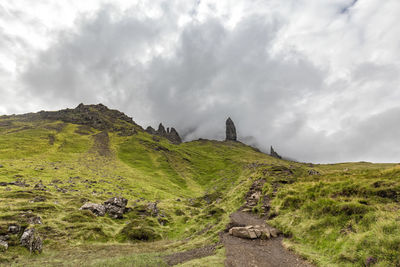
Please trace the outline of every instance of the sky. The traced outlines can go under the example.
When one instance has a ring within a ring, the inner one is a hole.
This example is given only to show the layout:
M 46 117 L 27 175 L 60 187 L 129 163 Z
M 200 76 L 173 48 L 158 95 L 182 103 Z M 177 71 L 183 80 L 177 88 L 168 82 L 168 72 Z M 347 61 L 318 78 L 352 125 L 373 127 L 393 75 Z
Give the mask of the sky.
M 130 115 L 139 125 L 156 127 L 160 121 L 167 127 L 175 127 L 186 141 L 202 138 L 223 140 L 225 136 L 225 119 L 230 116 L 236 125 L 239 140 L 268 152 L 271 145 L 282 155 L 298 161 L 320 163 L 352 161 L 400 162 L 400 28 L 397 21 L 400 16 L 400 1 L 396 0 L 231 0 L 151 0 L 146 1 L 100 0 L 71 0 L 65 1 L 43 0 L 6 0 L 0 2 L 0 114 L 16 114 L 76 107 L 79 103 L 92 104 L 101 103 Z

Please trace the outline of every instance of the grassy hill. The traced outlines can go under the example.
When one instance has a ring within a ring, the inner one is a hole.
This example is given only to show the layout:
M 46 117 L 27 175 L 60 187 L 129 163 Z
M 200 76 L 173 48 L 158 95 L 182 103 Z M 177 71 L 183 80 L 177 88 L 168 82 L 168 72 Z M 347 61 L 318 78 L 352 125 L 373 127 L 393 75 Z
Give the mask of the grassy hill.
M 0 253 L 0 264 L 40 266 L 60 264 L 70 265 L 103 266 L 113 265 L 164 266 L 163 255 L 218 242 L 218 233 L 224 229 L 229 221 L 229 215 L 243 205 L 246 194 L 254 181 L 265 179 L 262 201 L 252 212 L 263 214 L 261 207 L 266 201 L 269 208 L 265 215 L 269 217 L 268 223 L 281 229 L 287 237 L 286 245 L 320 266 L 362 266 L 368 258 L 376 260 L 380 266 L 395 266 L 400 264 L 400 166 L 392 164 L 353 163 L 314 165 L 291 162 L 273 158 L 239 142 L 200 140 L 175 145 L 162 137 L 149 134 L 123 114 L 97 104 L 59 112 L 45 112 L 15 116 L 0 116 L 0 235 L 7 233 L 9 225 L 15 224 L 23 227 L 35 227 L 44 240 L 44 249 L 41 255 L 32 254 L 18 244 L 20 235 L 10 235 L 9 250 Z M 78 210 L 85 202 L 102 203 L 113 196 L 121 196 L 127 199 L 131 210 L 125 214 L 123 219 L 113 219 L 109 216 L 97 217 L 88 210 Z M 222 246 L 218 246 L 215 255 L 183 264 L 187 266 L 214 266 L 223 265 L 224 251 Z M 36 216 L 40 217 L 41 224 L 32 224 Z M 155 202 L 157 210 L 151 210 Z

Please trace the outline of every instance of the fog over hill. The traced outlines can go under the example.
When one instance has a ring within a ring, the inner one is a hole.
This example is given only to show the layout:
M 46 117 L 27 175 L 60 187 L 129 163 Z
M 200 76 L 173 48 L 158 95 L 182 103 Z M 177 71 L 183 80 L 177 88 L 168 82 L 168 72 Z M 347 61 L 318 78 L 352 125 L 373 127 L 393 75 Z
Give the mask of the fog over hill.
M 159 122 L 174 126 L 185 140 L 204 138 L 224 140 L 224 120 L 230 116 L 237 127 L 238 139 L 267 151 L 271 145 L 282 155 L 302 161 L 322 162 L 355 161 L 400 162 L 399 127 L 400 109 L 400 28 L 396 26 L 400 8 L 400 1 L 356 0 L 322 1 L 302 0 L 235 1 L 235 5 L 228 1 L 151 1 L 143 2 L 109 1 L 71 1 L 62 4 L 48 1 L 10 1 L 0 5 L 0 114 L 22 113 L 43 110 L 56 110 L 76 106 L 80 103 L 102 103 L 127 114 L 142 126 L 157 126 Z

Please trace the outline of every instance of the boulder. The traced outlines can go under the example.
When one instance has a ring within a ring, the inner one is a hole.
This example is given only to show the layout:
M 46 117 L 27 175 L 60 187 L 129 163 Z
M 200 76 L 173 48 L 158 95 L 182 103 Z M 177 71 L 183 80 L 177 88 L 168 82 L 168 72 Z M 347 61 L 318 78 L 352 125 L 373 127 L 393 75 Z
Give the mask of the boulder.
M 236 129 L 234 124 L 230 117 L 226 121 L 226 140 L 229 141 L 237 141 Z
M 7 250 L 8 248 L 8 243 L 6 241 L 0 240 L 0 251 L 4 251 L 3 252 Z
M 80 210 L 89 210 L 97 216 L 104 216 L 106 212 L 106 209 L 104 205 L 92 203 L 86 203 L 82 206 L 81 206 Z
M 119 219 L 123 218 L 123 215 L 126 209 L 125 210 L 128 201 L 127 199 L 120 197 L 114 197 L 112 198 L 111 198 L 105 202 L 104 203 L 105 210 L 108 215 L 109 213 L 109 216 L 115 219 Z
M 248 226 L 238 227 L 233 227 L 229 229 L 229 234 L 234 236 L 236 237 L 248 239 L 255 239 L 259 238 L 264 239 L 268 239 L 272 237 L 277 237 L 279 233 L 279 231 L 273 228 L 269 229 L 268 227 L 264 226 L 256 225 L 254 226 L 252 225 Z
M 30 252 L 36 252 L 41 253 L 42 251 L 43 245 L 41 237 L 37 234 L 35 229 L 33 228 L 27 228 L 22 235 L 20 241 L 22 246 L 23 246 L 30 250 Z

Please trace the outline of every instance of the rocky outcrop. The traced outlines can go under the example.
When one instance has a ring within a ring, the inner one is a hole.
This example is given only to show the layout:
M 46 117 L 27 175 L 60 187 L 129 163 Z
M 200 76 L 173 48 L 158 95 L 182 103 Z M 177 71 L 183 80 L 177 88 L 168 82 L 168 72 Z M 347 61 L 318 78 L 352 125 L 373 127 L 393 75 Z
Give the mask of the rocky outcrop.
M 164 137 L 174 144 L 178 144 L 182 143 L 182 141 L 178 133 L 175 128 L 167 128 L 167 131 L 165 128 L 162 124 L 163 123 L 160 123 L 158 129 L 159 130 L 156 130 L 150 126 L 149 125 L 146 129 L 146 132 L 153 135 L 157 135 L 163 137 Z
M 57 111 L 41 111 L 37 113 L 31 113 L 19 115 L 6 116 L 11 117 L 15 116 L 27 121 L 40 120 L 50 120 L 59 121 L 92 127 L 101 130 L 107 130 L 115 132 L 119 132 L 119 134 L 124 136 L 128 135 L 132 135 L 136 133 L 134 126 L 139 127 L 132 119 L 132 118 L 117 110 L 110 109 L 103 104 L 91 105 L 85 105 L 81 103 L 74 109 L 65 109 Z
M 277 229 L 273 228 L 270 228 L 264 225 L 265 226 L 255 225 L 248 225 L 250 226 L 237 227 L 233 227 L 229 229 L 229 234 L 234 236 L 237 237 L 247 239 L 258 239 L 256 238 L 267 239 L 277 237 L 280 233 Z
M 30 250 L 30 252 L 36 252 L 41 253 L 42 251 L 43 245 L 41 237 L 37 234 L 35 229 L 33 228 L 27 228 L 22 235 L 20 241 L 22 246 L 23 246 Z
M 226 121 L 226 141 L 237 141 L 237 137 L 236 130 L 235 126 L 231 118 L 228 118 Z
M 104 203 L 105 210 L 108 215 L 109 213 L 109 216 L 115 219 L 119 219 L 123 218 L 123 214 L 125 213 L 126 207 L 128 200 L 124 198 L 120 197 L 114 197 L 112 198 L 111 198 L 105 202 Z
M 82 206 L 81 206 L 80 210 L 89 210 L 94 214 L 97 216 L 104 216 L 106 211 L 104 206 L 100 204 L 90 203 L 86 203 Z
M 270 156 L 280 159 L 282 159 L 282 157 L 274 150 L 272 146 L 270 148 Z

